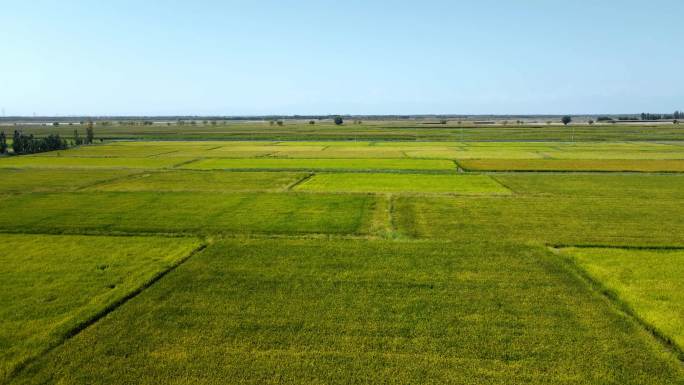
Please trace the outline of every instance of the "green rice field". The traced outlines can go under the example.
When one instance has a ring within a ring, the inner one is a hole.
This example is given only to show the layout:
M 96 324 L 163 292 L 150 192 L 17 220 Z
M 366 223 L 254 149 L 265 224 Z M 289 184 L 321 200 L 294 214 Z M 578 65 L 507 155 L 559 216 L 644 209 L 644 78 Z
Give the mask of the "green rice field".
M 296 190 L 301 191 L 324 192 L 354 192 L 401 193 L 449 193 L 466 195 L 509 194 L 509 190 L 488 176 L 482 175 L 436 175 L 414 174 L 389 174 L 367 173 L 332 173 L 328 174 L 318 174 L 297 185 Z
M 661 336 L 676 346 L 680 353 L 684 347 L 684 308 L 676 304 L 684 303 L 684 249 L 639 250 L 612 248 L 561 248 L 563 253 L 571 256 L 576 262 L 590 277 L 598 282 L 624 303 L 627 308 L 639 317 Z
M 0 384 L 632 384 L 684 384 L 684 137 L 676 127 L 577 126 L 572 140 L 563 127 L 482 127 L 452 123 L 433 126 L 385 121 L 339 128 L 332 125 L 236 123 L 212 126 L 103 127 L 98 133 L 102 143 L 33 155 L 0 157 L 0 359 Z M 44 134 L 38 127 L 26 127 L 27 133 Z
M 18 235 L 2 234 L 0 238 L 4 249 L 0 252 L 0 317 L 0 339 L 3 348 L 0 352 L 0 379 L 6 379 L 18 368 L 58 345 L 127 296 L 141 288 L 161 273 L 173 267 L 200 245 L 199 241 L 188 238 L 132 237 L 121 238 L 109 237 L 32 235 Z

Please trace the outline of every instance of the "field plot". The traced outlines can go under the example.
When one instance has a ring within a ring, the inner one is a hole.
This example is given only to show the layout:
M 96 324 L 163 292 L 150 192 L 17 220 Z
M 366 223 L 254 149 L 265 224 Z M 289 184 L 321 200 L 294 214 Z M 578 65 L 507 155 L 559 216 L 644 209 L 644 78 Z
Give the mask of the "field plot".
M 7 197 L 4 202 L 4 214 L 13 220 L 0 222 L 0 230 L 8 232 L 79 233 L 85 232 L 98 234 L 123 232 L 166 233 L 196 233 L 205 234 L 231 232 L 252 233 L 299 234 L 303 233 L 352 234 L 363 232 L 373 214 L 376 199 L 370 195 L 247 193 L 153 192 L 82 192 L 78 193 L 30 194 Z
M 640 318 L 664 338 L 669 340 L 677 347 L 680 357 L 684 357 L 684 249 L 668 250 L 652 250 L 605 248 L 561 248 L 562 253 L 570 256 L 595 280 L 599 282 L 632 310 Z
M 183 165 L 182 168 L 191 169 L 209 170 L 216 169 L 256 169 L 309 170 L 387 170 L 412 171 L 416 170 L 427 171 L 456 171 L 455 164 L 448 160 L 391 159 L 273 159 L 260 158 L 256 159 L 205 159 Z
M 170 158 L 166 159 L 156 158 L 135 158 L 103 157 L 68 157 L 62 156 L 58 157 L 36 156 L 19 156 L 0 159 L 0 168 L 41 168 L 64 169 L 91 169 L 96 168 L 100 169 L 109 168 L 136 169 L 144 169 L 167 168 L 183 162 L 191 160 L 186 158 Z
M 396 197 L 394 208 L 395 220 L 401 233 L 415 237 L 446 238 L 465 242 L 474 239 L 507 239 L 525 243 L 533 243 L 556 245 L 589 245 L 684 246 L 684 201 L 681 197 L 654 199 L 650 198 L 638 199 L 626 196 L 614 197 L 520 196 L 498 197 Z
M 677 199 L 684 200 L 684 174 L 650 174 L 646 173 L 632 174 L 624 174 L 616 173 L 608 174 L 586 173 L 501 173 L 489 175 L 518 194 L 575 197 L 617 197 L 647 199 Z
M 68 191 L 110 180 L 124 177 L 129 175 L 134 171 L 124 170 L 99 170 L 96 172 L 89 170 L 33 170 L 11 169 L 0 169 L 0 193 L 18 193 L 33 192 L 56 191 Z
M 458 160 L 459 166 L 466 170 L 479 171 L 597 171 L 618 172 L 622 171 L 629 172 L 684 172 L 684 160 L 613 160 L 609 159 L 597 160 L 579 160 L 533 159 L 527 160 L 505 159 L 498 159 L 494 160 Z
M 231 382 L 236 383 L 393 383 L 397 384 L 438 383 L 546 384 L 559 383 L 673 384 L 682 379 L 678 361 L 662 352 L 653 339 L 632 320 L 610 309 L 601 298 L 586 290 L 583 283 L 561 269 L 549 259 L 556 257 L 545 249 L 510 244 L 423 242 L 418 243 L 284 239 L 276 240 L 226 240 L 209 247 L 113 313 L 24 369 L 13 383 L 172 383 L 182 384 Z
M 305 173 L 275 172 L 238 172 L 216 171 L 187 171 L 176 170 L 168 171 L 145 173 L 138 174 L 132 177 L 117 180 L 107 183 L 96 185 L 90 190 L 107 191 L 191 191 L 214 192 L 249 191 L 275 191 L 284 189 L 309 175 Z
M 390 159 L 394 158 L 398 159 L 407 157 L 403 151 L 384 148 L 372 147 L 358 148 L 360 147 L 341 147 L 335 146 L 321 151 L 291 150 L 277 151 L 271 155 L 275 157 L 299 159 L 321 158 L 334 159 Z
M 15 235 L 1 234 L 0 241 L 3 247 L 0 251 L 0 382 L 6 379 L 15 368 L 61 342 L 74 330 L 142 286 L 161 272 L 166 270 L 188 255 L 199 246 L 198 241 L 186 238 L 124 237 L 53 236 L 47 235 Z
M 58 157 L 62 156 L 75 157 L 91 157 L 126 158 L 151 157 L 172 154 L 182 151 L 196 152 L 200 151 L 205 152 L 216 146 L 208 144 L 204 145 L 189 142 L 175 143 L 149 142 L 151 144 L 144 144 L 138 143 L 126 142 L 124 143 L 119 143 L 89 146 L 83 146 L 61 151 L 55 151 L 38 154 L 35 156 L 50 157 Z
M 329 173 L 325 174 L 318 174 L 302 183 L 295 188 L 302 191 L 331 192 L 367 192 L 390 193 L 447 193 L 467 195 L 510 194 L 509 190 L 488 176 L 480 175 L 432 175 L 410 174 L 385 174 L 363 173 Z

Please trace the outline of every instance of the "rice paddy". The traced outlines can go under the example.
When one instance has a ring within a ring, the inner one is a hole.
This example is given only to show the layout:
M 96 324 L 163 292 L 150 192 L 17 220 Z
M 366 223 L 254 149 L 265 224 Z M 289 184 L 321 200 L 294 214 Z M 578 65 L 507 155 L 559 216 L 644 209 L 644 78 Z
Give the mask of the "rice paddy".
M 57 345 L 111 307 L 161 273 L 175 265 L 199 246 L 199 242 L 190 239 L 149 237 L 98 237 L 78 236 L 18 235 L 2 234 L 0 238 L 3 248 L 0 252 L 0 341 L 0 380 L 7 379 L 17 368 Z
M 111 138 L 132 136 L 139 141 L 110 142 L 32 156 L 0 156 L 0 245 L 0 384 L 199 383 L 292 384 L 337 383 L 572 384 L 684 384 L 682 357 L 682 249 L 684 242 L 684 147 L 671 127 L 636 131 L 615 128 L 578 130 L 579 144 L 553 140 L 567 132 L 519 127 L 504 128 L 516 142 L 486 142 L 487 130 L 448 125 L 441 128 L 351 126 L 345 134 L 333 127 L 268 127 L 250 131 L 242 127 L 189 127 L 183 131 L 111 131 Z M 162 136 L 166 141 L 138 140 Z

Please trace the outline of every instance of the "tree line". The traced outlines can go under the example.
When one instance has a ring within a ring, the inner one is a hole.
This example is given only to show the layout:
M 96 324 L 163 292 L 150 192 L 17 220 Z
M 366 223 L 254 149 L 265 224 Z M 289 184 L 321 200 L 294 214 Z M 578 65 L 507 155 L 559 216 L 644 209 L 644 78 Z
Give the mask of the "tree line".
M 66 139 L 61 138 L 59 134 L 51 134 L 45 137 L 36 137 L 32 134 L 25 134 L 19 130 L 15 130 L 12 139 L 12 148 L 14 154 L 19 155 L 31 154 L 59 150 L 63 150 L 69 148 L 70 143 Z M 90 144 L 94 143 L 94 132 L 92 122 L 86 128 L 86 136 L 83 138 L 80 137 L 77 130 L 74 130 L 74 138 L 71 144 L 75 145 Z M 4 131 L 0 133 L 0 154 L 4 154 L 8 153 L 9 147 Z
M 676 111 L 672 114 L 661 114 L 645 113 L 641 113 L 641 120 L 669 120 L 676 119 L 674 120 L 684 119 L 684 111 Z

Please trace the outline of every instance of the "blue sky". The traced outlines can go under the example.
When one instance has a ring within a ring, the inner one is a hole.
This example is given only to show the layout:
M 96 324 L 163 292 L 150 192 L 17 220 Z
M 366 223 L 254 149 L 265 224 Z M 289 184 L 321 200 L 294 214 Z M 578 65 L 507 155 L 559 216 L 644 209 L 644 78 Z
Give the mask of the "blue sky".
M 225 115 L 268 114 L 408 114 L 431 113 L 494 114 L 670 112 L 684 107 L 684 0 L 626 0 L 394 1 L 365 0 L 329 1 L 90 1 L 24 1 L 4 0 L 0 2 L 0 105 L 8 115 L 129 115 L 174 114 Z

